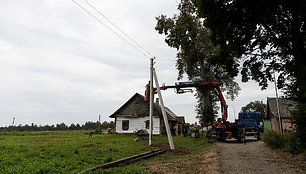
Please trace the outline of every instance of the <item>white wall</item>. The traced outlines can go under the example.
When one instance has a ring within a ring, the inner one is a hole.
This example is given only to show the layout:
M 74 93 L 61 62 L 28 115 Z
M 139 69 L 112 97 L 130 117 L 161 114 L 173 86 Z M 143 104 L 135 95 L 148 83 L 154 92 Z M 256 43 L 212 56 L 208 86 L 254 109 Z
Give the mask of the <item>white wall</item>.
M 117 117 L 116 120 L 116 132 L 119 133 L 132 133 L 135 131 L 142 129 L 146 129 L 145 126 L 145 121 L 150 119 L 149 118 L 149 117 L 131 118 L 125 117 Z M 156 116 L 154 116 L 153 119 L 153 134 L 160 134 L 160 118 Z M 129 129 L 127 130 L 122 130 L 122 120 L 129 120 Z M 146 130 L 149 132 L 149 129 Z

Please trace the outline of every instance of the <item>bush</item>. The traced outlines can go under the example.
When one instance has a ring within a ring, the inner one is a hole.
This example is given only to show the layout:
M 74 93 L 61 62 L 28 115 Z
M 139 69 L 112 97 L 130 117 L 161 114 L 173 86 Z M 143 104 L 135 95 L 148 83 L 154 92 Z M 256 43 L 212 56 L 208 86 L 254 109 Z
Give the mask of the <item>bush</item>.
M 299 143 L 296 135 L 295 132 L 289 131 L 284 134 L 284 138 L 285 144 L 283 148 L 284 151 L 294 154 L 296 154 L 300 153 L 302 148 L 301 147 Z
M 284 139 L 280 134 L 275 132 L 276 131 L 271 131 L 263 133 L 262 138 L 265 143 L 271 148 L 274 149 L 279 149 L 284 147 Z
M 285 151 L 294 154 L 300 153 L 302 149 L 300 145 L 296 136 L 295 132 L 291 131 L 286 131 L 282 137 L 279 133 L 278 133 L 274 131 L 271 131 L 264 133 L 262 136 L 263 141 L 271 148 L 274 149 L 280 149 L 283 151 Z

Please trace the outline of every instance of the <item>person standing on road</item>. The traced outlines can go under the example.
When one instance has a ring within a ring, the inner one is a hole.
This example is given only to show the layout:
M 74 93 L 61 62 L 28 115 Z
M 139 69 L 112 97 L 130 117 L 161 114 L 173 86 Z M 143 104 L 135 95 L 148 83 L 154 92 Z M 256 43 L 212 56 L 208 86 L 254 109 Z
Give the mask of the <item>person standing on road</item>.
M 212 143 L 212 131 L 211 133 L 212 129 L 212 124 L 210 121 L 207 128 L 206 136 L 208 139 L 208 143 Z
M 186 137 L 187 137 L 188 131 L 188 125 L 186 124 L 184 124 L 183 129 L 183 136 Z
M 195 134 L 195 138 L 199 138 L 199 124 L 198 126 L 196 121 L 193 127 Z

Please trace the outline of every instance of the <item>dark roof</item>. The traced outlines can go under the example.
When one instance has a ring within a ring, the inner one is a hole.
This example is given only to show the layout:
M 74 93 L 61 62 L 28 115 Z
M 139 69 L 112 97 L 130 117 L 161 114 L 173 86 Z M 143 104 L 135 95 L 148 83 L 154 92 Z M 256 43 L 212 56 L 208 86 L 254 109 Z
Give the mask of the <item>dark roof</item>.
M 186 123 L 185 122 L 184 116 L 177 116 L 176 119 L 177 122 L 182 124 Z
M 118 116 L 132 117 L 136 118 L 138 117 L 142 117 L 149 116 L 149 102 L 145 101 L 144 100 L 144 96 L 140 95 L 141 94 L 136 93 L 124 104 L 116 111 L 108 117 L 114 118 Z M 153 102 L 153 115 L 156 116 L 162 116 L 162 113 L 161 106 Z M 168 120 L 172 120 L 174 121 L 176 120 L 176 116 L 170 109 L 165 107 L 166 112 Z
M 291 113 L 295 110 L 296 104 L 296 102 L 292 100 L 284 98 L 280 98 L 278 99 L 279 103 L 280 113 L 281 117 L 291 117 Z M 278 115 L 277 107 L 276 98 L 267 98 L 267 114 L 270 115 L 270 113 L 272 117 L 277 117 Z

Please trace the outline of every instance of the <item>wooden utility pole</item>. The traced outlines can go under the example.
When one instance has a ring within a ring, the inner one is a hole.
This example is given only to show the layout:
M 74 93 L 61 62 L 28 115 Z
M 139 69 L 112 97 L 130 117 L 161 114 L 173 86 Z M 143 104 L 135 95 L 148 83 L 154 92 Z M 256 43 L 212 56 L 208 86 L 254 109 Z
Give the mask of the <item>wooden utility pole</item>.
M 274 77 L 274 81 L 276 96 L 276 101 L 278 116 L 279 120 L 280 134 L 282 136 L 283 136 L 283 132 L 282 123 L 280 111 L 279 105 L 278 94 L 276 81 L 275 72 L 273 69 Z

